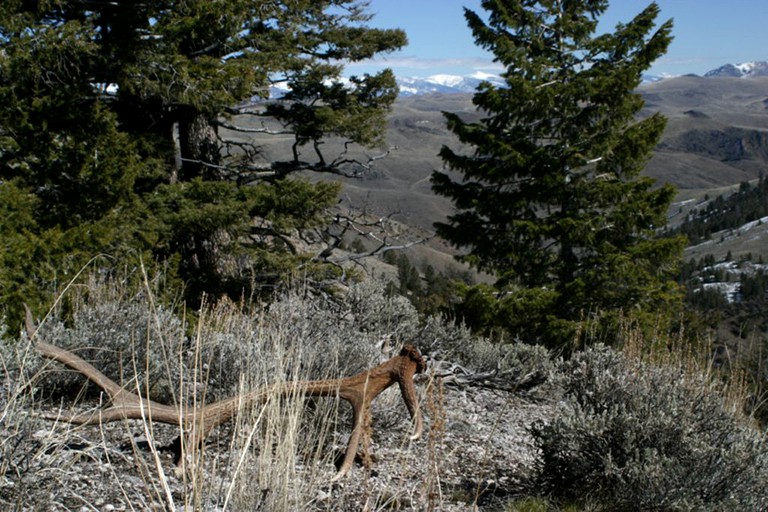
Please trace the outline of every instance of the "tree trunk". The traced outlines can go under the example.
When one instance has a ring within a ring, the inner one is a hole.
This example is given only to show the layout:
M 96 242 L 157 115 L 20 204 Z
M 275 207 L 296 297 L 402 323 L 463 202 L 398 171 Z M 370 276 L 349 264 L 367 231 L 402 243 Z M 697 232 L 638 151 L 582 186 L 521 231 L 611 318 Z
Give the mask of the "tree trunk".
M 196 112 L 178 121 L 178 135 L 179 139 L 177 149 L 181 162 L 179 177 L 180 181 L 188 181 L 199 176 L 205 180 L 214 180 L 218 178 L 221 160 L 220 148 L 221 148 L 216 130 L 205 115 Z

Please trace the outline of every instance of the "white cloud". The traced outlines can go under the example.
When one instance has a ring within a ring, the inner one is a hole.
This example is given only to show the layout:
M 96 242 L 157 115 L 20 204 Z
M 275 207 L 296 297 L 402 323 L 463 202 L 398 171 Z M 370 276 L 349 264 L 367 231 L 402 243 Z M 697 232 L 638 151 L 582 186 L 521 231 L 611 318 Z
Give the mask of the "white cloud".
M 428 69 L 448 70 L 457 68 L 475 70 L 500 71 L 504 67 L 488 58 L 425 58 L 409 56 L 399 56 L 391 57 L 383 56 L 378 58 L 352 63 L 348 63 L 345 67 L 351 70 L 357 68 L 385 67 L 430 70 Z

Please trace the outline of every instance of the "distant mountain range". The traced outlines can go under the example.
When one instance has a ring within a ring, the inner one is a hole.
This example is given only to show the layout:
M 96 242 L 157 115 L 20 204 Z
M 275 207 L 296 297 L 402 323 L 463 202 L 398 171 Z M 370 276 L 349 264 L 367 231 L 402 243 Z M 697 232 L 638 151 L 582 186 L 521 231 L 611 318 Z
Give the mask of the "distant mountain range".
M 426 77 L 397 77 L 397 82 L 400 89 L 400 96 L 404 97 L 428 94 L 447 94 L 474 93 L 480 83 L 486 81 L 499 86 L 503 86 L 505 82 L 499 75 L 481 72 L 477 72 L 470 75 L 439 74 Z M 768 76 L 768 61 L 755 61 L 737 64 L 727 64 L 705 73 L 703 77 L 722 77 L 751 78 Z M 652 83 L 675 77 L 672 75 L 643 75 L 643 83 Z M 284 85 L 272 87 L 271 92 L 272 97 L 280 97 L 289 89 Z
M 428 94 L 439 94 L 474 93 L 481 82 L 487 81 L 500 86 L 504 86 L 504 80 L 497 75 L 479 72 L 464 76 L 445 74 L 441 74 L 425 77 L 396 77 L 397 83 L 400 89 L 400 96 L 403 97 Z M 289 89 L 285 83 L 271 87 L 271 97 L 282 97 Z M 342 78 L 342 82 L 346 83 L 346 78 Z
M 482 81 L 488 81 L 495 85 L 503 85 L 504 81 L 500 76 L 486 73 L 476 73 L 466 76 L 442 74 L 419 78 L 415 77 L 398 77 L 397 81 L 400 88 L 400 96 L 407 96 L 440 93 L 446 94 L 465 93 L 473 93 Z M 704 77 L 729 77 L 750 78 L 768 76 L 768 61 L 757 61 L 738 64 L 726 64 L 718 68 L 705 73 Z M 643 82 L 648 83 L 656 82 L 673 77 L 665 75 L 644 75 Z
M 480 83 L 486 81 L 499 86 L 504 86 L 505 82 L 501 76 L 479 72 L 467 76 L 444 74 L 440 74 L 427 77 L 397 77 L 397 82 L 400 89 L 400 96 L 404 97 L 417 95 L 441 93 L 445 94 L 468 93 L 474 93 Z M 644 84 L 658 81 L 669 77 L 663 76 L 647 75 L 643 77 Z
M 500 76 L 481 72 L 477 72 L 473 74 L 465 76 L 444 74 L 435 75 L 423 78 L 403 77 L 398 77 L 397 82 L 400 88 L 400 96 L 407 96 L 436 93 L 474 93 L 480 83 L 487 81 L 495 85 L 504 86 L 504 81 Z
M 768 62 L 764 61 L 757 61 L 753 62 L 750 62 L 738 64 L 727 64 L 708 72 L 703 76 L 707 77 L 726 77 L 749 78 L 768 76 Z

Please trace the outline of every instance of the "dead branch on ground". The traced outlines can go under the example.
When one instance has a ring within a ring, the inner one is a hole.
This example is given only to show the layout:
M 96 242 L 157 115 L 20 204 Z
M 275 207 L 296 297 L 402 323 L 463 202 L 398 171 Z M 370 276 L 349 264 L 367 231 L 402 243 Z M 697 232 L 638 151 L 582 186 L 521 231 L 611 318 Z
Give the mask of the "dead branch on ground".
M 132 419 L 178 425 L 181 431 L 177 461 L 183 460 L 184 451 L 200 445 L 214 428 L 228 421 L 241 411 L 275 396 L 329 396 L 338 397 L 350 403 L 353 410 L 353 427 L 343 461 L 332 481 L 338 480 L 347 474 L 354 462 L 360 442 L 364 440 L 362 458 L 367 467 L 371 462 L 368 452 L 369 433 L 371 421 L 371 402 L 384 390 L 397 383 L 408 411 L 416 424 L 411 439 L 419 439 L 422 429 L 422 421 L 413 379 L 414 375 L 425 371 L 426 363 L 416 348 L 406 344 L 398 355 L 375 367 L 351 377 L 329 380 L 288 382 L 266 389 L 260 389 L 209 404 L 193 406 L 163 404 L 131 392 L 117 384 L 92 365 L 72 352 L 33 338 L 37 329 L 30 311 L 27 307 L 26 324 L 27 332 L 37 351 L 45 358 L 56 361 L 77 371 L 100 388 L 107 394 L 110 404 L 107 408 L 91 413 L 66 416 L 56 415 L 43 416 L 47 419 L 82 425 L 90 425 Z

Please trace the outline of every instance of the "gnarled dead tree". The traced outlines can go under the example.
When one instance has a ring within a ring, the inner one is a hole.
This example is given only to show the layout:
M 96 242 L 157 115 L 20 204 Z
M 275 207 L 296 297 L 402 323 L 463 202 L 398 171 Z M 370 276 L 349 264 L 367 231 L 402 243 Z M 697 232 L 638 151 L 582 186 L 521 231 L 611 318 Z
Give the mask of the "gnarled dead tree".
M 272 396 L 336 396 L 349 402 L 353 410 L 353 428 L 342 464 L 332 481 L 342 478 L 352 467 L 361 439 L 365 438 L 363 460 L 366 465 L 371 462 L 368 456 L 366 431 L 370 428 L 372 400 L 393 384 L 398 384 L 406 406 L 415 424 L 412 440 L 419 439 L 422 429 L 422 421 L 413 379 L 414 375 L 425 371 L 426 363 L 416 348 L 411 345 L 405 345 L 398 355 L 371 369 L 351 377 L 327 380 L 287 382 L 271 388 L 257 390 L 205 405 L 192 407 L 162 404 L 128 391 L 109 378 L 92 365 L 72 352 L 41 341 L 36 341 L 35 348 L 43 357 L 57 361 L 77 371 L 102 389 L 109 396 L 110 407 L 92 413 L 63 416 L 46 416 L 46 418 L 82 425 L 98 424 L 126 419 L 140 419 L 146 421 L 179 425 L 184 439 L 181 443 L 182 451 L 203 442 L 212 429 L 232 419 L 240 410 L 265 401 Z M 35 328 L 28 310 L 27 321 L 28 336 L 33 339 Z

